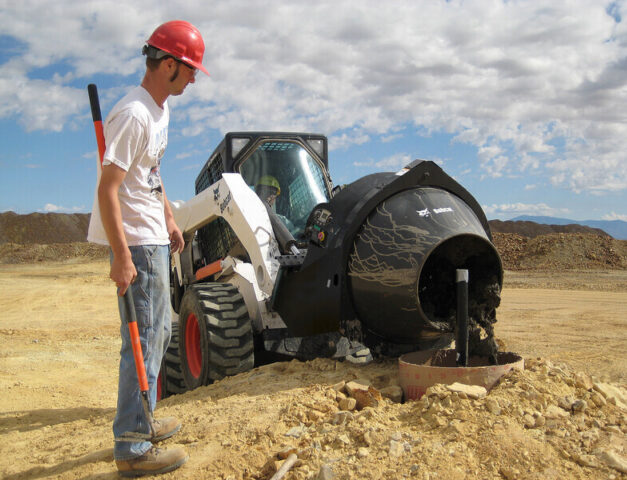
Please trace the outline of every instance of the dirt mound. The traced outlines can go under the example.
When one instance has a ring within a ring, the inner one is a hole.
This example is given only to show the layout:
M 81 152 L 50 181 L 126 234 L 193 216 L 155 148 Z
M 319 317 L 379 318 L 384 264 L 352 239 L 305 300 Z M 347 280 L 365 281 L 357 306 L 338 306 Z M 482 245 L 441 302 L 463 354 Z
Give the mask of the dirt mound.
M 74 242 L 70 243 L 38 244 L 29 244 L 7 243 L 0 244 L 0 264 L 9 264 L 51 262 L 76 261 L 86 261 L 99 260 L 108 258 L 109 252 L 108 246 L 106 247 L 86 242 Z
M 609 236 L 606 232 L 600 229 L 576 224 L 562 225 L 552 225 L 540 224 L 528 221 L 511 221 L 489 220 L 490 229 L 494 233 L 511 233 L 520 235 L 526 237 L 534 238 L 541 235 L 548 235 L 556 233 L 573 233 L 594 234 L 604 236 Z
M 587 234 L 558 234 L 546 235 L 530 238 L 515 234 L 504 234 L 494 233 L 493 237 L 494 243 L 502 259 L 505 270 L 570 270 L 593 269 L 620 270 L 627 269 L 627 240 L 616 240 L 611 237 Z M 34 244 L 0 243 L 0 264 L 34 263 L 56 261 L 86 261 L 107 259 L 109 254 L 108 248 L 84 242 L 74 242 L 70 243 Z
M 627 269 L 627 240 L 617 240 L 597 229 L 576 225 L 558 226 L 542 225 L 531 222 L 510 222 L 490 221 L 495 245 L 501 256 L 506 270 L 554 269 Z M 108 249 L 85 242 L 90 214 L 75 214 L 35 213 L 27 215 L 19 215 L 12 212 L 0 213 L 0 264 L 25 263 L 51 261 L 108 259 Z M 583 233 L 552 233 L 558 229 L 587 232 Z M 498 233 L 502 226 L 518 231 L 514 233 Z
M 288 453 L 295 453 L 300 461 L 287 478 L 300 479 L 329 478 L 355 479 L 446 478 L 613 478 L 624 468 L 625 430 L 624 390 L 607 384 L 593 382 L 588 376 L 544 360 L 529 360 L 525 372 L 512 371 L 488 396 L 473 398 L 440 385 L 431 388 L 421 400 L 402 403 L 385 395 L 396 389 L 397 365 L 393 360 L 358 369 L 323 358 L 303 364 L 296 361 L 263 367 L 165 401 L 168 410 L 189 418 L 189 406 L 194 405 L 196 411 L 190 415 L 205 420 L 198 423 L 188 422 L 181 442 L 196 450 L 193 455 L 206 458 L 217 443 L 230 454 L 203 465 L 206 478 L 269 479 Z M 374 399 L 365 409 L 347 400 L 345 382 L 354 381 L 369 386 Z M 258 424 L 249 429 L 251 393 L 254 389 Z M 179 478 L 192 478 L 194 473 L 191 468 L 178 472 Z M 305 386 L 294 389 L 289 379 L 295 377 Z
M 90 214 L 31 213 L 26 215 L 22 215 L 11 212 L 2 212 L 0 216 L 0 243 L 37 244 L 65 243 L 74 242 L 85 242 Z
M 501 256 L 505 270 L 554 269 L 627 269 L 627 241 L 613 239 L 612 237 L 592 234 L 566 234 L 562 233 L 538 236 L 533 239 L 516 234 L 505 234 L 493 233 L 493 239 L 496 247 Z

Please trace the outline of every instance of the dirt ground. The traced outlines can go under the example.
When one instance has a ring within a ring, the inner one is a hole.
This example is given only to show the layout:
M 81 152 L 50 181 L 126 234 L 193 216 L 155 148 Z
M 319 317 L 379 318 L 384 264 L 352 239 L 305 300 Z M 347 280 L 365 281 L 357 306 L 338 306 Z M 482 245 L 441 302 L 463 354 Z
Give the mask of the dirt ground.
M 438 386 L 418 401 L 397 402 L 383 398 L 377 406 L 351 411 L 340 410 L 341 382 L 358 379 L 380 390 L 399 383 L 397 359 L 379 360 L 363 367 L 329 360 L 270 364 L 191 392 L 166 398 L 157 405 L 157 416 L 177 415 L 184 423 L 182 431 L 164 444 L 185 446 L 191 459 L 180 469 L 161 478 L 241 480 L 271 478 L 279 453 L 297 452 L 299 461 L 285 479 L 530 479 L 618 479 L 627 477 L 627 355 L 627 270 L 610 271 L 506 272 L 502 303 L 497 315 L 496 335 L 508 349 L 525 357 L 525 371 L 509 374 L 485 398 L 474 399 Z M 0 477 L 7 480 L 52 478 L 73 479 L 101 479 L 118 478 L 112 455 L 112 423 L 116 398 L 119 327 L 114 291 L 105 261 L 71 262 L 0 265 Z

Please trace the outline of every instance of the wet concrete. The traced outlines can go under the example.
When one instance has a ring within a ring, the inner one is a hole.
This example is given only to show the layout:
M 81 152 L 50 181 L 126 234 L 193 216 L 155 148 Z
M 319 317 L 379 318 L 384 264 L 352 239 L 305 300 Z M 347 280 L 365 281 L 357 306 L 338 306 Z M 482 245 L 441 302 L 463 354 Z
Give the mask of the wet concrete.
M 480 282 L 470 283 L 469 287 L 473 291 L 469 296 L 469 303 L 468 307 L 469 317 L 469 324 L 468 347 L 469 355 L 483 356 L 488 358 L 491 364 L 498 364 L 497 360 L 498 346 L 494 337 L 494 325 L 497 321 L 496 314 L 496 308 L 499 306 L 501 298 L 500 294 L 501 290 L 498 281 L 494 280 L 495 281 L 486 283 Z

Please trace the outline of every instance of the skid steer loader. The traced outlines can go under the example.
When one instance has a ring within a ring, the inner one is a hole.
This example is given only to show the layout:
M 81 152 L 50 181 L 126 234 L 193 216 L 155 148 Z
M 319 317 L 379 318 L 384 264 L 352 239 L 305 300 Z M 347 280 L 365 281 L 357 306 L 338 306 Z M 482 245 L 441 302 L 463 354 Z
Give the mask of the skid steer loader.
M 187 243 L 183 253 L 173 255 L 171 278 L 172 308 L 179 315 L 173 326 L 173 337 L 162 367 L 160 396 L 181 392 L 252 368 L 270 354 L 306 360 L 321 356 L 365 363 L 375 354 L 396 354 L 419 349 L 441 348 L 452 342 L 455 326 L 455 270 L 461 267 L 470 270 L 469 315 L 488 327 L 495 322 L 503 276 L 501 260 L 494 246 L 486 217 L 474 198 L 432 161 L 416 161 L 397 172 L 371 174 L 348 185 L 333 188 L 328 169 L 327 139 L 323 135 L 280 132 L 228 132 L 196 178 L 196 196 L 186 202 L 172 202 L 173 213 Z

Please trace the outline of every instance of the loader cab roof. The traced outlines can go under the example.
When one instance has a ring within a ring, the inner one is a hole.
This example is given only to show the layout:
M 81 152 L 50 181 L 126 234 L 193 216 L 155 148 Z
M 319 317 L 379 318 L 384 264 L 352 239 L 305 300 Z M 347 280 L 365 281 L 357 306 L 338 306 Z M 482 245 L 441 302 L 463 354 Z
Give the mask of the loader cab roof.
M 328 178 L 328 148 L 326 136 L 319 134 L 291 132 L 253 131 L 245 132 L 228 132 L 213 152 L 199 174 L 196 180 L 196 194 L 203 190 L 220 179 L 222 173 L 239 173 L 239 167 L 244 159 L 251 154 L 260 143 L 275 140 L 281 142 L 294 142 L 300 144 L 316 161 L 320 162 Z
M 247 184 L 256 191 L 261 178 L 271 177 L 278 183 L 276 201 L 272 208 L 296 238 L 303 234 L 307 217 L 315 205 L 329 201 L 332 185 L 328 170 L 328 157 L 327 138 L 323 135 L 307 133 L 283 132 L 229 132 L 223 139 L 203 167 L 196 180 L 196 194 L 219 181 L 223 173 L 239 173 Z
M 298 142 L 309 150 L 324 164 L 324 168 L 328 170 L 328 160 L 327 139 L 324 135 L 307 133 L 283 132 L 228 132 L 209 158 L 209 162 L 218 155 L 222 156 L 222 160 L 224 167 L 224 172 L 237 172 L 236 165 L 254 149 L 260 142 L 272 140 Z

